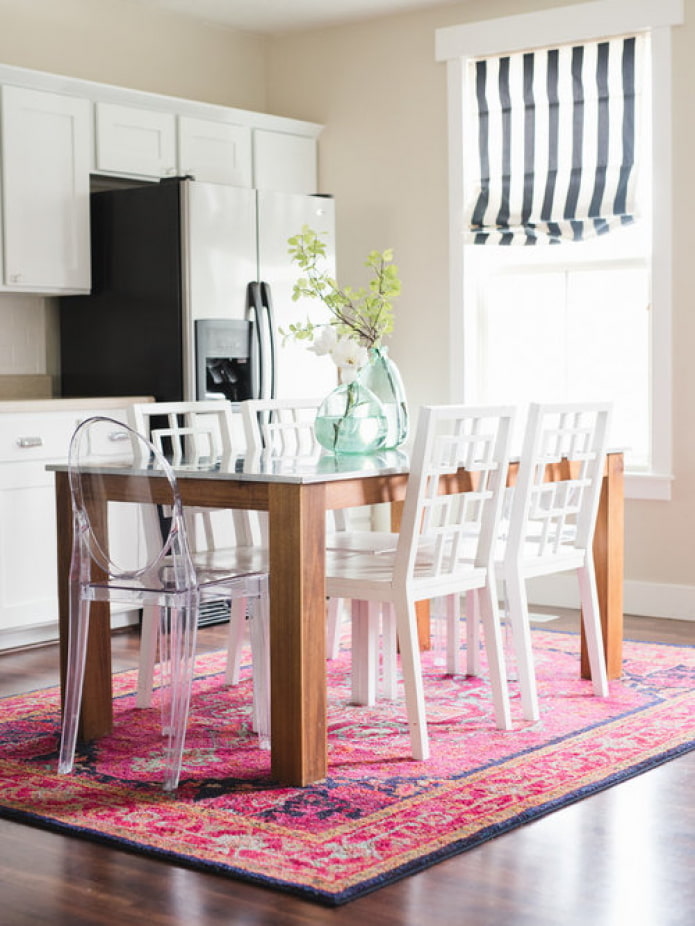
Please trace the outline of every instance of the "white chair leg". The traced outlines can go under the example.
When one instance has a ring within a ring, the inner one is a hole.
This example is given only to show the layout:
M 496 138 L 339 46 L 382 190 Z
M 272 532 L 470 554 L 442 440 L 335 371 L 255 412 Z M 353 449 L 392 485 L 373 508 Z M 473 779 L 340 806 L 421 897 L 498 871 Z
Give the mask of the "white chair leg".
M 351 644 L 352 660 L 352 703 L 369 706 L 375 703 L 376 697 L 378 621 L 374 619 L 379 614 L 371 609 L 373 603 L 354 599 L 351 606 L 352 613 L 351 628 L 352 640 Z
M 606 666 L 594 568 L 592 564 L 587 564 L 577 570 L 579 583 L 582 621 L 586 642 L 594 694 L 605 698 L 608 694 L 608 686 Z
M 253 672 L 253 708 L 254 728 L 258 734 L 260 747 L 265 749 L 270 748 L 271 742 L 270 711 L 270 640 L 268 584 L 265 578 L 261 580 L 261 596 L 251 602 L 250 632 Z
M 424 691 L 420 659 L 415 602 L 404 597 L 395 604 L 397 631 L 401 657 L 401 664 L 408 721 L 410 732 L 412 755 L 417 760 L 426 760 L 429 756 L 429 744 L 425 710 Z
M 147 708 L 151 706 L 154 681 L 154 669 L 156 661 L 159 619 L 159 607 L 149 605 L 143 607 L 141 625 L 140 645 L 136 704 L 137 708 Z
M 327 601 L 327 659 L 334 659 L 338 657 L 340 646 L 340 639 L 343 608 L 343 599 L 331 597 Z
M 448 674 L 460 674 L 461 623 L 460 596 L 456 594 L 446 596 L 444 601 L 446 628 L 446 665 Z
M 225 673 L 225 685 L 235 685 L 239 684 L 241 656 L 246 629 L 246 619 L 247 599 L 239 597 L 232 600 L 230 611 L 230 617 L 227 640 L 227 661 Z
M 496 594 L 495 590 L 488 586 L 476 592 L 479 602 L 481 616 L 485 638 L 485 645 L 489 668 L 495 717 L 498 728 L 508 730 L 512 728 L 511 715 L 502 637 Z
M 382 679 L 382 692 L 385 699 L 395 700 L 397 696 L 397 646 L 396 615 L 392 604 L 384 602 L 381 606 L 381 657 Z
M 524 577 L 511 569 L 505 577 L 505 585 L 507 602 L 518 672 L 523 716 L 527 720 L 536 722 L 540 716 L 538 700 L 534 659 L 532 650 L 526 588 Z
M 479 676 L 481 672 L 480 655 L 480 612 L 478 595 L 473 591 L 467 591 L 466 596 L 465 612 L 466 619 L 467 651 L 466 649 L 467 663 L 466 670 L 468 675 Z

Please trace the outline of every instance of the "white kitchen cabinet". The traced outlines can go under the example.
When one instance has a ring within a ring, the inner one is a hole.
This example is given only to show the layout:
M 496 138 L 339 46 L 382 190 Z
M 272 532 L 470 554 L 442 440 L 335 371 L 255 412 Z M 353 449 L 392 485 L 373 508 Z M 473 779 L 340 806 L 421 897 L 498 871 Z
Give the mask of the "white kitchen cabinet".
M 103 413 L 120 421 L 127 421 L 125 408 L 0 413 L 0 650 L 58 638 L 57 574 L 56 553 L 57 549 L 54 474 L 46 469 L 48 462 L 66 462 L 70 438 L 77 424 L 91 415 Z M 121 504 L 109 509 L 111 554 L 123 561 L 138 525 L 131 506 Z M 116 442 L 95 450 L 103 460 L 122 454 L 122 443 Z M 114 611 L 114 623 L 126 621 L 122 608 L 120 615 Z
M 315 138 L 262 129 L 255 129 L 253 137 L 254 187 L 260 190 L 270 190 L 282 192 L 313 194 L 317 192 L 318 187 L 317 172 L 317 148 Z
M 95 105 L 95 167 L 98 172 L 157 178 L 177 175 L 176 138 L 176 117 L 173 113 L 98 101 Z
M 180 175 L 190 175 L 199 181 L 246 187 L 252 186 L 251 127 L 185 116 L 180 116 L 178 120 L 178 166 Z
M 61 293 L 90 291 L 89 190 L 91 107 L 87 100 L 55 93 L 6 85 L 1 88 L 2 102 L 1 128 L 2 172 L 3 290 Z

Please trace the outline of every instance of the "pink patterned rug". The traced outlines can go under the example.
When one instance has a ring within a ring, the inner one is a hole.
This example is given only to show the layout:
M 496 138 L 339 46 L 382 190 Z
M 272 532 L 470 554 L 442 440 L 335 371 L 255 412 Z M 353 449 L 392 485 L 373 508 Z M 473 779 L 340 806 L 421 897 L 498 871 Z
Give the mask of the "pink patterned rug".
M 133 671 L 115 676 L 115 732 L 97 743 L 79 748 L 74 775 L 56 775 L 60 697 L 54 688 L 0 700 L 0 816 L 99 841 L 199 869 L 291 892 L 330 905 L 342 904 L 695 748 L 695 648 L 625 642 L 624 678 L 611 683 L 609 699 L 594 698 L 589 683 L 578 678 L 578 635 L 534 630 L 542 717 L 535 725 L 521 720 L 517 685 L 512 683 L 514 731 L 502 733 L 494 728 L 488 680 L 443 675 L 431 653 L 425 655 L 426 691 L 432 758 L 421 764 L 410 759 L 403 703 L 380 701 L 372 710 L 349 705 L 349 651 L 329 663 L 329 778 L 306 788 L 280 788 L 269 779 L 269 753 L 260 750 L 250 728 L 250 680 L 248 666 L 237 689 L 223 687 L 223 654 L 200 657 L 181 785 L 175 797 L 161 791 L 161 745 L 158 710 L 135 709 Z

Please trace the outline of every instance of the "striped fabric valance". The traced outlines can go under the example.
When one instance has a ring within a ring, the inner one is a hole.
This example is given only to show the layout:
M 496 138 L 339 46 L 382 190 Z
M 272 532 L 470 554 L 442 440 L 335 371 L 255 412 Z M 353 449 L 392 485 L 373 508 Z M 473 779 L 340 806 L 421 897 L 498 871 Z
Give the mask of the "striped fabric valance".
M 636 214 L 634 199 L 636 172 L 637 132 L 644 37 L 631 36 L 575 46 L 568 46 L 471 61 L 473 95 L 470 133 L 464 141 L 466 164 L 468 243 L 518 244 L 531 245 L 583 239 L 607 232 L 613 226 L 632 222 Z M 477 137 L 477 146 L 467 140 Z

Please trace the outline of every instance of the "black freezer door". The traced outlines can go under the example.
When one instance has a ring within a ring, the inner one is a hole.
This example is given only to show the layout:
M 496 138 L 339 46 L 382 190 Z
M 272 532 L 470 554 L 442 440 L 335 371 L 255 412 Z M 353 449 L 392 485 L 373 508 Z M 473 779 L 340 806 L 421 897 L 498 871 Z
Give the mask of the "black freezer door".
M 157 401 L 177 401 L 183 399 L 183 345 L 182 264 L 180 238 L 181 216 L 180 181 L 94 193 L 91 197 L 92 295 L 60 298 L 60 331 L 62 396 L 69 397 L 137 395 L 153 395 Z

